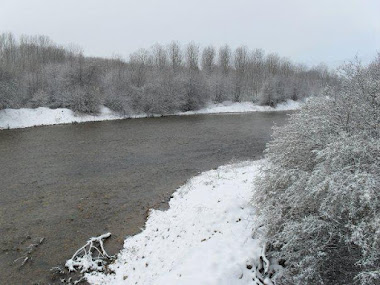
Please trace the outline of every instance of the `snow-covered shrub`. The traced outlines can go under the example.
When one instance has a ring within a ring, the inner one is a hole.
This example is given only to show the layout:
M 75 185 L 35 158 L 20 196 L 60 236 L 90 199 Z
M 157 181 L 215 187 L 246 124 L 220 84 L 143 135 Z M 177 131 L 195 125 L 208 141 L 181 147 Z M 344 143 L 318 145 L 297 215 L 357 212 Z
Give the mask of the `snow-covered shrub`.
M 184 80 L 181 76 L 175 76 L 175 74 L 162 72 L 162 74 L 158 74 L 152 81 L 145 86 L 142 99 L 144 108 L 142 111 L 149 114 L 166 114 L 173 113 L 179 110 L 185 102 L 185 96 L 186 92 Z
M 77 87 L 70 90 L 71 99 L 70 102 L 70 109 L 74 111 L 85 113 L 96 114 L 99 112 L 101 100 L 101 96 L 99 90 L 100 89 L 88 87 Z
M 183 111 L 189 111 L 196 110 L 204 106 L 206 102 L 210 100 L 206 91 L 206 85 L 204 79 L 198 74 L 189 74 L 182 79 L 182 83 L 185 91 L 184 94 L 183 103 L 180 110 Z
M 3 109 L 7 108 L 18 107 L 18 104 L 20 100 L 16 100 L 20 98 L 13 99 L 16 97 L 13 95 L 17 94 L 18 89 L 17 88 L 16 84 L 14 82 L 10 82 L 2 81 L 0 77 L 0 110 Z
M 211 97 L 214 103 L 221 103 L 225 101 L 232 100 L 231 95 L 232 93 L 233 95 L 233 83 L 231 79 L 223 74 L 218 74 L 214 77 L 213 84 L 212 82 L 214 88 L 212 90 L 211 88 L 212 92 L 210 92 Z
M 278 76 L 270 79 L 264 84 L 260 93 L 258 97 L 258 103 L 261 105 L 266 105 L 274 107 L 278 104 L 285 101 L 290 99 L 295 101 L 315 94 L 322 93 L 319 91 L 315 92 L 308 86 L 307 82 L 303 81 L 296 77 L 278 77 Z M 319 90 L 323 90 L 320 87 Z
M 112 97 L 106 97 L 104 102 L 104 106 L 107 107 L 113 111 L 114 111 L 120 114 L 124 115 L 128 114 L 128 100 L 123 99 L 127 96 L 122 97 L 120 96 L 114 96 Z
M 20 107 L 18 106 L 22 104 L 22 102 L 25 98 L 25 94 L 19 89 L 21 89 L 14 75 L 2 69 L 0 64 L 0 111 L 1 109 L 10 108 L 15 108 Z
M 257 180 L 257 191 L 253 202 L 258 208 L 260 223 L 265 229 L 265 237 L 269 243 L 269 253 L 284 264 L 284 275 L 279 284 L 369 284 L 380 284 L 380 71 L 380 57 L 368 67 L 363 67 L 358 63 L 347 64 L 342 70 L 342 82 L 340 87 L 328 91 L 329 98 L 315 98 L 298 113 L 292 115 L 288 124 L 284 127 L 275 129 L 272 142 L 267 145 L 266 156 L 268 163 L 263 170 L 263 176 Z
M 40 106 L 46 106 L 50 100 L 50 96 L 46 91 L 42 90 L 39 90 L 35 92 L 30 100 L 29 99 L 28 107 L 37 108 Z

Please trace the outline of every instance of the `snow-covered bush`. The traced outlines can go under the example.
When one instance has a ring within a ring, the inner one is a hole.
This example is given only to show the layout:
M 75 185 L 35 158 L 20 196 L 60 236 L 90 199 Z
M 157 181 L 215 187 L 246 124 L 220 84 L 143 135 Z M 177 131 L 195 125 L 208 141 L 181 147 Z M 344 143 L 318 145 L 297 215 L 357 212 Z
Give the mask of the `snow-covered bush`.
M 101 97 L 99 89 L 90 87 L 77 87 L 70 90 L 71 100 L 69 105 L 71 110 L 83 113 L 97 114 L 100 110 Z
M 260 223 L 265 229 L 265 237 L 269 243 L 269 253 L 283 264 L 285 273 L 279 284 L 380 284 L 380 56 L 368 67 L 363 67 L 357 62 L 342 67 L 342 82 L 339 87 L 328 90 L 329 98 L 315 98 L 298 113 L 293 114 L 285 127 L 275 129 L 272 142 L 267 145 L 266 156 L 268 163 L 263 170 L 264 175 L 256 181 L 257 191 L 253 202 L 258 208 Z
M 313 95 L 320 95 L 322 88 L 313 90 L 308 86 L 307 82 L 305 82 L 296 77 L 277 77 L 272 78 L 266 82 L 263 86 L 261 91 L 257 99 L 260 105 L 266 105 L 274 107 L 278 104 L 290 99 L 295 101 Z
M 15 93 L 16 95 L 18 90 L 16 85 L 14 82 L 10 82 L 2 81 L 0 77 L 0 110 L 3 109 L 7 108 L 18 107 L 17 101 L 22 101 L 20 100 L 13 100 Z
M 20 89 L 20 87 L 17 83 L 16 77 L 12 74 L 2 69 L 1 64 L 0 65 L 0 111 L 1 109 L 10 108 L 15 108 L 19 107 L 24 99 L 25 95 Z
M 210 99 L 206 91 L 206 86 L 204 81 L 202 77 L 198 74 L 191 74 L 183 78 L 183 83 L 185 91 L 184 94 L 183 103 L 179 110 L 184 111 L 189 111 L 196 110 L 204 106 L 206 102 Z

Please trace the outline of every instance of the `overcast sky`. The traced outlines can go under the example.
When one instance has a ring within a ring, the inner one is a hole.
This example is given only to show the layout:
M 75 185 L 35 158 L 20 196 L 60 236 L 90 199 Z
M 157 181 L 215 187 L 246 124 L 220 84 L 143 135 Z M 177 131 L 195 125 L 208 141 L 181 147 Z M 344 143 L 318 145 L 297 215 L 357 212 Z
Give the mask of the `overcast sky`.
M 311 65 L 322 61 L 332 66 L 336 66 L 343 61 L 352 58 L 357 54 L 365 60 L 372 58 L 380 48 L 380 0 L 196 0 L 50 0 L 0 0 L 0 32 L 12 32 L 17 35 L 26 34 L 32 35 L 41 34 L 49 36 L 56 42 L 64 45 L 75 43 L 82 47 L 87 55 L 100 56 L 111 56 L 115 53 L 127 58 L 130 53 L 140 48 L 148 48 L 156 42 L 166 44 L 173 40 L 177 40 L 182 44 L 193 41 L 203 46 L 211 44 L 218 46 L 227 43 L 233 48 L 242 44 L 252 48 L 261 48 L 267 52 L 276 52 L 293 60 Z

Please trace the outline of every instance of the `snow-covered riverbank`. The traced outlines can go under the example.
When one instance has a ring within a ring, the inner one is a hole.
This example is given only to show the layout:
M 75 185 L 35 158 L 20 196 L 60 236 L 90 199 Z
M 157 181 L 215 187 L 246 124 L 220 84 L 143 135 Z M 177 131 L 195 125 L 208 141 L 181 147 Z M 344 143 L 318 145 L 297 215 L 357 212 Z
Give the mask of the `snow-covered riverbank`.
M 253 181 L 258 174 L 261 161 L 239 163 L 220 167 L 218 169 L 205 172 L 193 178 L 175 192 L 169 204 L 170 208 L 166 211 L 153 210 L 147 220 L 145 229 L 141 233 L 125 239 L 124 248 L 119 254 L 116 261 L 110 268 L 116 273 L 112 274 L 95 273 L 87 274 L 88 281 L 92 284 L 163 284 L 167 285 L 182 284 L 252 284 L 256 277 L 255 267 L 259 267 L 263 244 L 260 240 L 252 238 L 252 230 L 255 219 L 255 212 L 250 202 L 252 195 Z
M 226 113 L 234 113 L 257 112 L 264 112 L 283 111 L 287 111 L 300 109 L 304 102 L 289 100 L 285 102 L 278 105 L 274 108 L 269 106 L 262 106 L 254 104 L 250 102 L 244 102 L 236 103 L 227 101 L 227 102 L 216 104 L 211 104 L 204 108 L 196 111 L 192 111 L 177 113 L 179 115 L 207 114 Z
M 87 122 L 94 121 L 115 120 L 124 118 L 106 107 L 102 107 L 99 116 L 92 115 L 78 114 L 68 109 L 63 108 L 53 109 L 44 107 L 40 107 L 35 109 L 29 109 L 25 108 L 19 109 L 5 109 L 0 111 L 0 129 L 9 129 L 33 127 L 33 126 L 50 125 Z
M 114 120 L 130 118 L 142 118 L 152 116 L 147 114 L 132 114 L 123 116 L 105 107 L 102 107 L 99 115 L 91 115 L 79 114 L 65 108 L 51 109 L 43 107 L 33 109 L 28 109 L 24 108 L 20 109 L 8 109 L 0 110 L 0 129 L 9 129 L 22 128 L 45 125 L 76 123 L 96 121 Z M 205 108 L 196 111 L 180 112 L 172 115 L 184 115 L 205 114 L 228 113 L 257 112 L 283 111 L 299 109 L 302 103 L 290 100 L 281 104 L 274 108 L 267 106 L 259 106 L 249 102 L 234 103 L 230 102 L 226 102 L 218 104 L 210 104 Z

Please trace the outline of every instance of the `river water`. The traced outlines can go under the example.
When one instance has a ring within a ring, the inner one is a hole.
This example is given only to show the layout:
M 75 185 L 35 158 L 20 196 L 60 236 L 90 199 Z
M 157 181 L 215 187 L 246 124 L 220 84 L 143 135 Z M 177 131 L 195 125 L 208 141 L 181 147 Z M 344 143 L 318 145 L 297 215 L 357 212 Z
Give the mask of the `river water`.
M 105 244 L 110 253 L 116 253 L 121 249 L 126 236 L 138 233 L 143 226 L 149 208 L 165 208 L 172 193 L 188 179 L 200 172 L 234 161 L 257 159 L 261 157 L 266 144 L 270 139 L 272 124 L 282 125 L 288 117 L 284 112 L 263 113 L 202 115 L 122 120 L 69 125 L 62 125 L 0 131 L 0 284 L 50 284 L 54 282 L 48 269 L 62 264 L 90 237 L 109 232 L 113 235 Z M 35 243 L 40 244 L 36 247 L 32 246 L 32 252 L 27 255 L 27 247 Z M 21 266 L 25 256 L 32 257 Z

